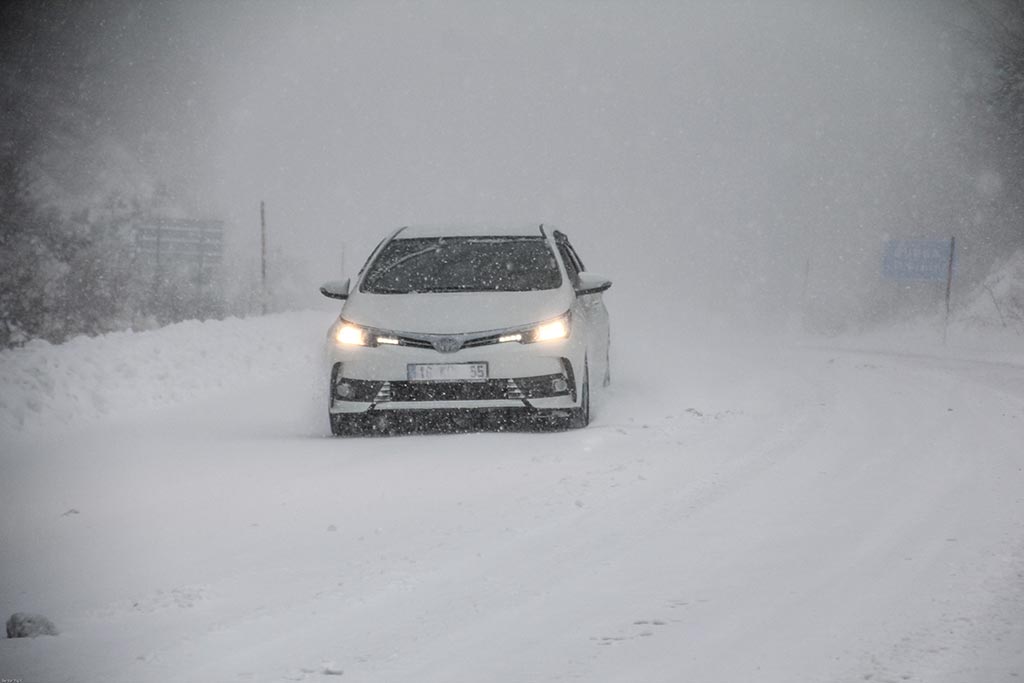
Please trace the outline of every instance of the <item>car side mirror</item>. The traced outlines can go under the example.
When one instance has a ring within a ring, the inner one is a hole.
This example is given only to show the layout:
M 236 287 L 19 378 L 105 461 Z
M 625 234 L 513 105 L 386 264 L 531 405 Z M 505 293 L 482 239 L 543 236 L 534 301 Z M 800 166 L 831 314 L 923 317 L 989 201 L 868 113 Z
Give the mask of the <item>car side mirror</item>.
M 605 291 L 610 288 L 612 284 L 610 280 L 602 276 L 582 271 L 579 275 L 579 283 L 576 285 L 575 290 L 577 296 L 600 293 Z
M 326 297 L 334 299 L 344 300 L 348 298 L 351 278 L 339 281 L 332 281 L 324 283 L 320 288 L 320 292 Z

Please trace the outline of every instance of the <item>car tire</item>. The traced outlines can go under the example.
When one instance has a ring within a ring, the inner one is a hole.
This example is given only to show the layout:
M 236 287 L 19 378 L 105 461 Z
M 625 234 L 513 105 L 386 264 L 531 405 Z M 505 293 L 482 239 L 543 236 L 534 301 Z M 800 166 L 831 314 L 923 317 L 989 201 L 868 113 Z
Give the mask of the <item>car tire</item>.
M 605 369 L 602 385 L 604 387 L 610 386 L 611 382 L 610 348 L 610 337 L 606 346 Z
M 580 429 L 586 427 L 590 421 L 590 404 L 589 371 L 588 365 L 585 359 L 584 366 L 583 380 L 580 388 L 581 398 L 580 407 L 572 409 L 568 421 L 568 427 L 571 429 Z

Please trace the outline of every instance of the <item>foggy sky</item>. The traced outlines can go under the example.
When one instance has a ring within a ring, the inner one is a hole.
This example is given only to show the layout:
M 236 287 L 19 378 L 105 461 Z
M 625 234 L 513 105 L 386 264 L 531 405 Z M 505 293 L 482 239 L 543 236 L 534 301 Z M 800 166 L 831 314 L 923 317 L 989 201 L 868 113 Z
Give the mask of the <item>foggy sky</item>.
M 727 310 L 739 316 L 780 317 L 796 306 L 809 258 L 814 294 L 844 311 L 880 291 L 877 264 L 886 237 L 948 235 L 973 230 L 975 249 L 986 237 L 976 226 L 995 197 L 978 190 L 986 160 L 966 157 L 955 146 L 963 126 L 961 87 L 966 56 L 936 3 L 845 2 L 839 0 L 712 2 L 179 3 L 140 13 L 151 43 L 123 47 L 149 57 L 146 80 L 121 114 L 126 131 L 158 130 L 168 143 L 162 161 L 189 185 L 198 208 L 228 219 L 233 246 L 250 268 L 258 256 L 258 204 L 267 202 L 273 262 L 289 305 L 317 305 L 315 284 L 342 274 L 352 274 L 383 234 L 406 223 L 532 221 L 554 224 L 567 231 L 590 268 L 614 279 L 613 303 L 652 293 L 681 315 Z

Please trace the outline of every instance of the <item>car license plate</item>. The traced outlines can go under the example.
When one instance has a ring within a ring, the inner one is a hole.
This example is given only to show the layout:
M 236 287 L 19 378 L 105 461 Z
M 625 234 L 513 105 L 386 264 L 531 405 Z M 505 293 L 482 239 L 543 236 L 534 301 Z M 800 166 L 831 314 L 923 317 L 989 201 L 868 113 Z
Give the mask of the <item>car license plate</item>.
M 408 380 L 413 382 L 422 381 L 426 382 L 435 381 L 484 381 L 488 379 L 488 364 L 484 362 L 475 362 L 471 363 L 443 364 L 407 364 Z

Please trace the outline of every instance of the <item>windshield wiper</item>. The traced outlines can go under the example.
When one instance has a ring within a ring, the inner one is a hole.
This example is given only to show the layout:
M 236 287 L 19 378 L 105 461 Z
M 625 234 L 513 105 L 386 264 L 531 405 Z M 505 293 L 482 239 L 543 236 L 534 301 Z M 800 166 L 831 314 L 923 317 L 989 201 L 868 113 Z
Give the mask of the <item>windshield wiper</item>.
M 434 244 L 429 247 L 407 254 L 376 270 L 371 274 L 375 277 L 382 276 L 399 265 L 412 259 L 417 258 L 426 254 L 439 251 L 447 245 L 443 244 Z
M 385 274 L 399 265 L 408 261 L 430 253 L 435 253 L 445 249 L 451 249 L 463 244 L 496 244 L 508 241 L 506 238 L 468 238 L 451 241 L 442 241 L 405 255 L 383 266 L 373 274 L 376 276 Z

